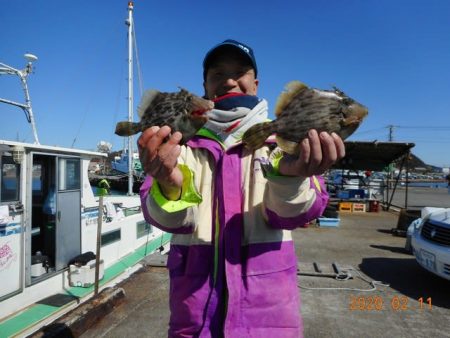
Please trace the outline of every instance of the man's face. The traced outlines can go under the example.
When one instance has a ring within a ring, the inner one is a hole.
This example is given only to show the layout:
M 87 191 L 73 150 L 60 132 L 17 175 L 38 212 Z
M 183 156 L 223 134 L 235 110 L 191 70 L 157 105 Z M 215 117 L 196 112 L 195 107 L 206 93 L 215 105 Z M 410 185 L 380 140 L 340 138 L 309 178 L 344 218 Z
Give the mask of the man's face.
M 204 84 L 205 94 L 208 99 L 212 99 L 230 93 L 241 93 L 249 95 L 256 95 L 259 81 L 255 78 L 255 74 L 254 70 L 245 57 L 237 51 L 231 50 L 226 50 L 214 59 L 207 72 Z

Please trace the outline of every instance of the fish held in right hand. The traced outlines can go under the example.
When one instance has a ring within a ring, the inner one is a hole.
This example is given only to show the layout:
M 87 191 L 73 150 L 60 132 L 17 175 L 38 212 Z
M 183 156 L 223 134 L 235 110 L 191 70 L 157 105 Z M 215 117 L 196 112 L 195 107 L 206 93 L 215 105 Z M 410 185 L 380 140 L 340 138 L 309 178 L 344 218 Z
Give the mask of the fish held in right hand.
M 169 126 L 173 132 L 178 131 L 182 133 L 182 139 L 180 144 L 184 144 L 196 134 L 197 132 L 208 120 L 207 112 L 214 108 L 214 104 L 211 100 L 204 99 L 183 89 L 178 92 L 170 93 L 154 90 L 150 90 L 145 93 L 138 108 L 138 114 L 141 119 L 138 123 L 126 121 L 117 122 L 115 133 L 120 136 L 128 136 L 133 135 L 153 126 L 157 126 L 161 127 L 165 125 Z

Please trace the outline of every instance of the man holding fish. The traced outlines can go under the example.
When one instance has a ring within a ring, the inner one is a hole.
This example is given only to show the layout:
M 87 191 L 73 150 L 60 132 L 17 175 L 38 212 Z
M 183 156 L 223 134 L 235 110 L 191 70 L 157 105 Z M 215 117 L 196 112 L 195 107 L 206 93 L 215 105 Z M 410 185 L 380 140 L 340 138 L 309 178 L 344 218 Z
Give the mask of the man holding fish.
M 234 40 L 227 40 L 210 49 L 203 60 L 204 74 L 205 104 L 184 109 L 184 121 L 203 118 L 203 124 L 187 138 L 180 132 L 181 128 L 173 114 L 165 118 L 168 125 L 149 123 L 144 127 L 138 142 L 141 160 L 147 176 L 141 190 L 143 212 L 148 222 L 172 234 L 171 245 L 167 264 L 170 276 L 170 308 L 169 337 L 302 337 L 303 325 L 300 316 L 300 299 L 297 284 L 297 260 L 290 230 L 303 226 L 321 215 L 329 199 L 321 178 L 317 177 L 345 155 L 344 143 L 339 135 L 340 129 L 312 125 L 301 135 L 292 138 L 292 126 L 302 123 L 300 116 L 295 122 L 292 115 L 281 125 L 270 131 L 296 144 L 295 151 L 289 152 L 280 145 L 282 140 L 262 133 L 263 142 L 247 142 L 250 127 L 267 122 L 268 112 L 267 102 L 257 96 L 259 82 L 257 66 L 253 51 L 249 46 Z M 146 102 L 140 108 L 145 116 L 151 112 L 159 114 L 157 105 Z M 345 119 L 340 128 L 344 129 L 355 120 Z M 283 102 L 281 110 L 289 111 L 289 103 Z M 279 112 L 276 119 L 282 120 L 283 112 Z

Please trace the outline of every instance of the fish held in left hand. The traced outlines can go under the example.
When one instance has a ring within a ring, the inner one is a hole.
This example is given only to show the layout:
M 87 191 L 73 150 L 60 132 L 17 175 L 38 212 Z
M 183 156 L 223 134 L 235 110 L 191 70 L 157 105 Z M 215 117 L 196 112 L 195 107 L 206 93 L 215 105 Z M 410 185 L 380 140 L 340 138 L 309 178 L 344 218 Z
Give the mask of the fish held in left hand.
M 178 131 L 182 133 L 182 139 L 179 144 L 184 144 L 196 134 L 197 132 L 208 120 L 207 112 L 214 108 L 214 104 L 211 100 L 204 99 L 191 93 L 182 88 L 179 92 L 170 93 L 153 90 L 148 90 L 144 95 L 138 108 L 138 114 L 140 118 L 140 122 L 135 122 L 123 121 L 117 123 L 115 133 L 120 136 L 128 136 L 133 135 L 153 126 L 162 126 L 166 125 L 171 128 L 172 133 Z
M 359 126 L 368 113 L 368 109 L 338 89 L 330 90 L 322 90 L 311 88 L 298 81 L 292 81 L 286 85 L 286 89 L 279 97 L 275 111 L 276 119 L 270 122 L 259 123 L 248 129 L 243 136 L 243 142 L 247 148 L 254 150 L 262 147 L 265 141 L 271 134 L 276 133 L 276 140 L 281 149 L 287 153 L 297 155 L 299 151 L 299 143 L 307 136 L 307 132 L 311 129 L 315 129 L 319 132 L 337 133 L 343 140 L 351 135 Z

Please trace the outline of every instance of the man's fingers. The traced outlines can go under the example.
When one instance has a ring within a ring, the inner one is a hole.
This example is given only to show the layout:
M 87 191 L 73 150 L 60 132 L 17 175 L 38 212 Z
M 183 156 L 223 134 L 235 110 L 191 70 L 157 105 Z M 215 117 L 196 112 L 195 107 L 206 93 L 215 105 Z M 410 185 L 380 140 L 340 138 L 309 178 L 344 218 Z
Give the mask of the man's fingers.
M 344 142 L 340 136 L 333 132 L 331 135 L 332 139 L 333 138 L 337 152 L 337 160 L 339 160 L 345 157 L 345 146 Z
M 303 168 L 302 173 L 308 176 L 321 174 L 335 163 L 338 159 L 342 158 L 342 153 L 345 153 L 345 147 L 340 137 L 335 134 L 333 136 L 325 132 L 318 134 L 316 130 L 310 130 L 308 133 L 308 138 L 302 141 L 301 149 L 298 166 Z
M 337 150 L 335 145 L 334 140 L 328 133 L 323 132 L 319 135 L 320 139 L 322 148 L 322 161 L 318 169 L 318 171 L 322 173 L 323 172 L 337 161 Z
M 148 154 L 148 160 L 151 161 L 155 158 L 158 154 L 159 149 L 164 142 L 164 141 L 170 134 L 170 128 L 166 126 L 165 126 L 161 128 L 149 138 L 145 146 L 147 148 Z
M 307 172 L 310 174 L 314 174 L 322 162 L 323 156 L 322 158 L 322 153 L 321 142 L 318 134 L 316 130 L 312 129 L 312 130 L 308 131 L 308 138 L 310 146 L 310 155 Z
M 301 143 L 300 148 L 299 160 L 301 165 L 304 166 L 308 164 L 310 159 L 311 152 L 310 143 L 308 138 L 304 138 Z
M 138 140 L 138 146 L 143 147 L 145 147 L 150 138 L 161 128 L 157 126 L 153 126 L 153 127 L 145 129 L 142 133 Z
M 178 145 L 182 138 L 182 134 L 180 132 L 176 132 L 174 133 L 173 133 L 167 143 L 173 145 Z
M 173 135 L 169 135 L 171 131 L 169 127 L 165 126 L 158 129 L 154 129 L 148 133 L 149 138 L 144 138 L 140 144 L 143 144 L 146 139 L 148 141 L 143 148 L 141 156 L 145 162 L 144 167 L 146 173 L 159 180 L 163 181 L 168 179 L 177 164 L 178 158 L 181 152 L 181 147 L 179 144 L 182 138 L 182 134 L 176 131 Z

